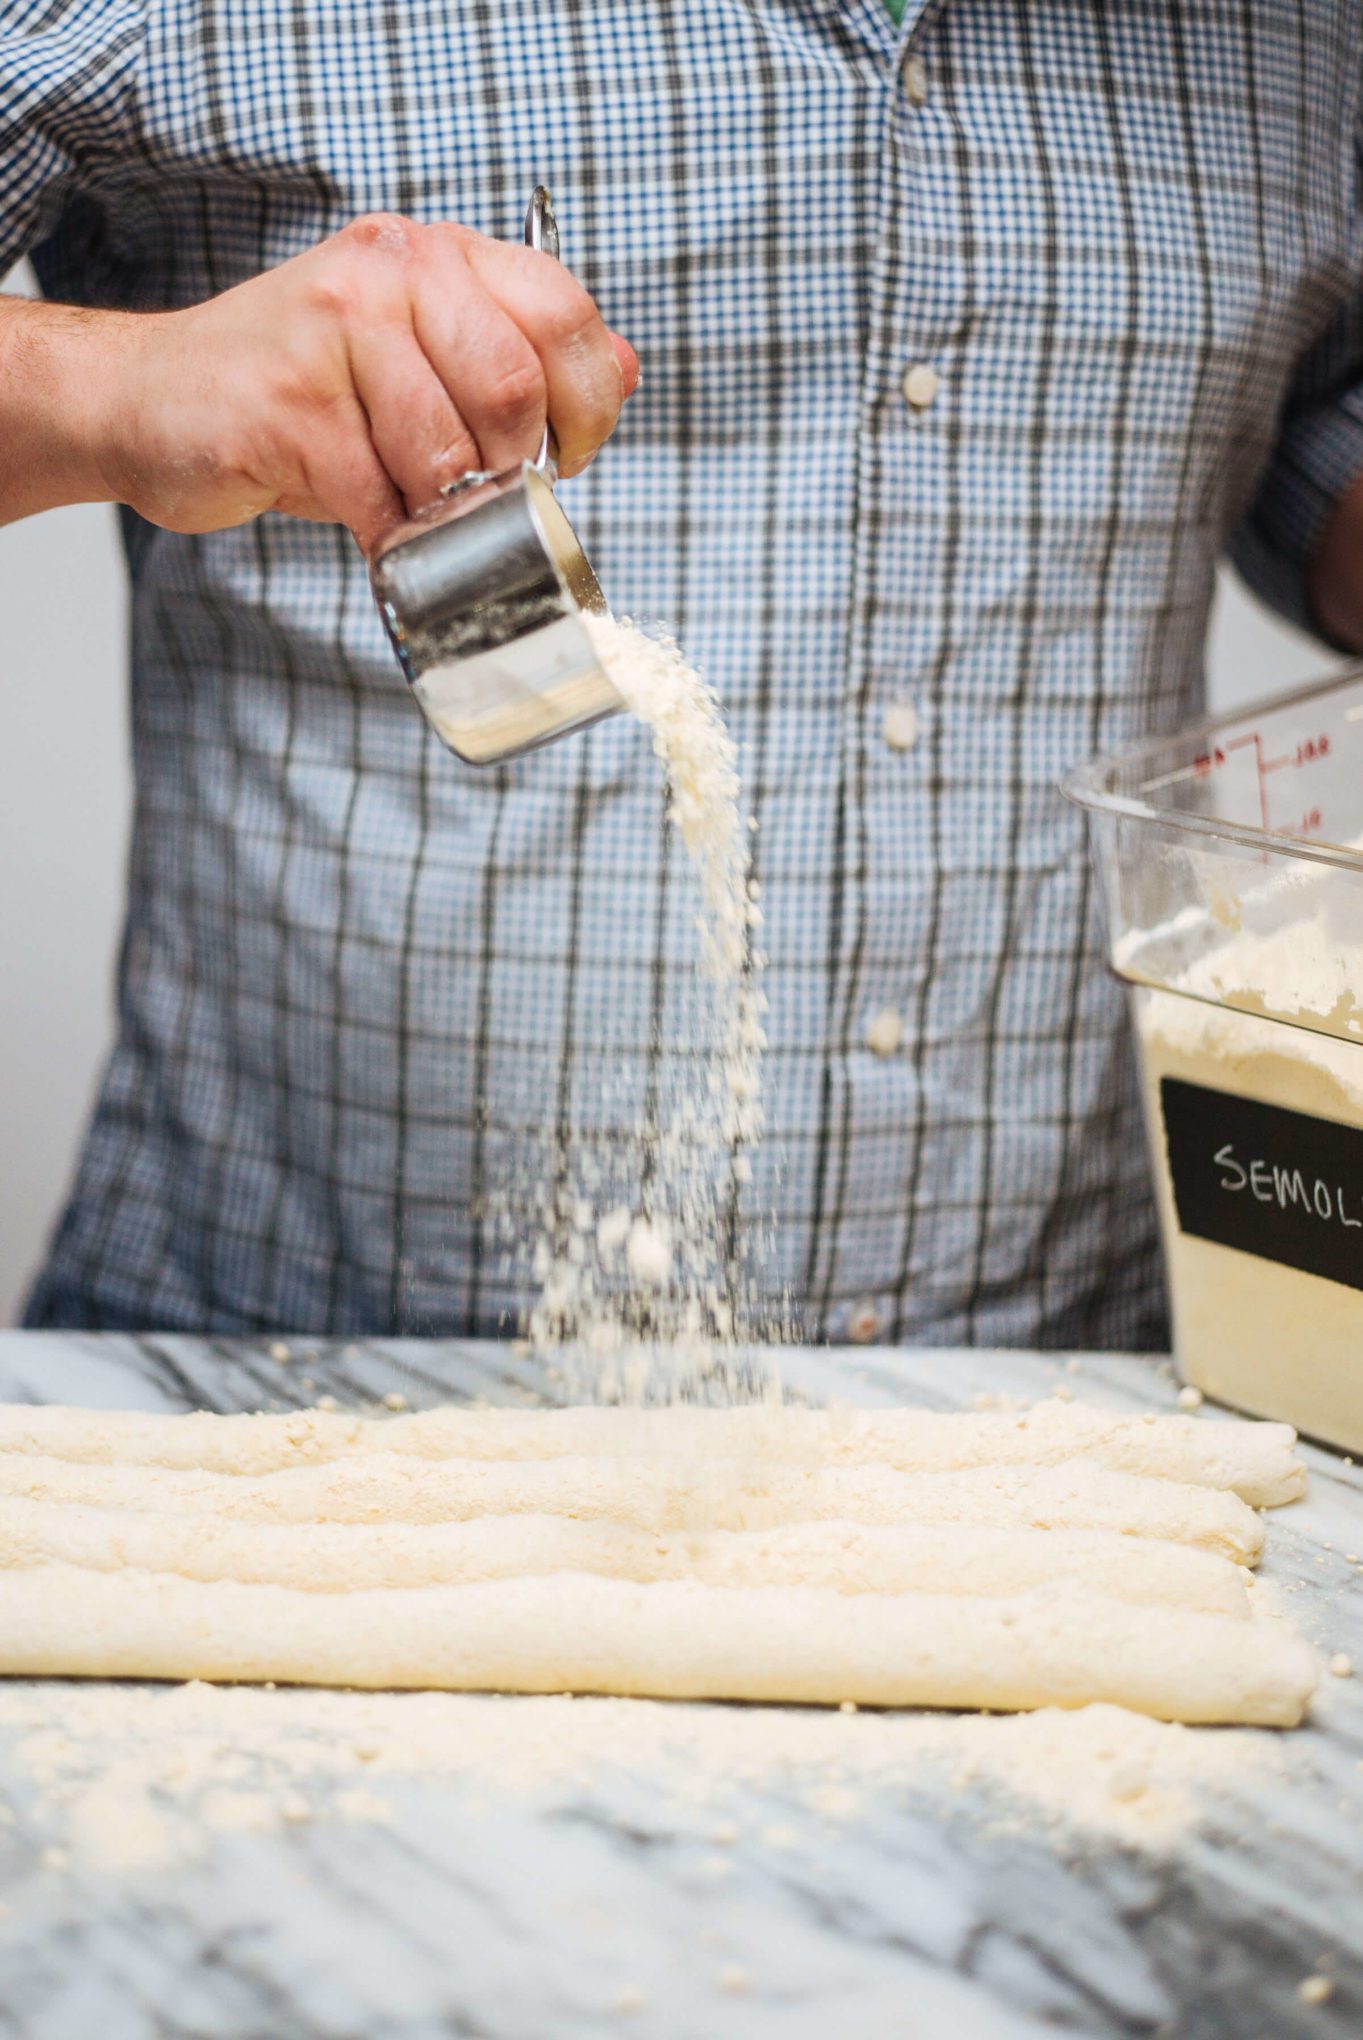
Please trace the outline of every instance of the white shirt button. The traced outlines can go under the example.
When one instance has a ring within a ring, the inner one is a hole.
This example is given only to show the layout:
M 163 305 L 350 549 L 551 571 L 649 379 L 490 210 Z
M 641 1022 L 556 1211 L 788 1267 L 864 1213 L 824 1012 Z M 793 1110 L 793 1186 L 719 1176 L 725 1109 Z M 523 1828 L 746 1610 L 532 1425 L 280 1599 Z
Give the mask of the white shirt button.
M 881 1318 L 875 1302 L 868 1297 L 857 1301 L 850 1310 L 847 1322 L 847 1336 L 851 1342 L 859 1344 L 869 1343 L 876 1339 L 881 1329 Z
M 904 1033 L 903 1017 L 896 1010 L 886 1007 L 876 1012 L 867 1026 L 866 1041 L 869 1048 L 878 1056 L 889 1057 L 896 1053 L 902 1044 Z
M 919 731 L 919 719 L 915 707 L 907 701 L 893 703 L 887 710 L 883 726 L 884 743 L 893 751 L 906 752 L 912 749 L 918 741 Z
M 914 363 L 905 370 L 902 381 L 903 394 L 907 403 L 915 409 L 925 409 L 933 403 L 940 389 L 940 378 L 937 371 L 928 363 Z
M 911 104 L 918 108 L 924 104 L 928 96 L 928 76 L 926 66 L 919 55 L 910 53 L 905 60 L 902 73 L 906 94 Z

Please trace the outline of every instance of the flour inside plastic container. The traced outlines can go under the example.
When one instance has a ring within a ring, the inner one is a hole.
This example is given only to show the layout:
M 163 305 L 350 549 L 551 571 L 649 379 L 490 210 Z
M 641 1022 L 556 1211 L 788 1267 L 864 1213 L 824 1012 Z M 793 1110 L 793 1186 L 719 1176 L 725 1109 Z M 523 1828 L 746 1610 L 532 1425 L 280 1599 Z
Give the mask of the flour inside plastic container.
M 1314 1127 L 1363 1129 L 1363 943 L 1314 885 L 1293 875 L 1291 884 L 1269 881 L 1250 905 L 1274 926 L 1238 928 L 1187 967 L 1168 990 L 1142 986 L 1136 992 L 1136 1015 L 1180 1367 L 1197 1388 L 1248 1412 L 1285 1420 L 1344 1449 L 1363 1449 L 1363 1385 L 1356 1359 L 1363 1330 L 1363 1289 L 1299 1266 L 1289 1246 L 1279 1259 L 1207 1239 L 1182 1224 L 1165 1131 L 1163 1082 L 1168 1078 L 1206 1093 L 1268 1105 L 1293 1117 L 1275 1148 L 1255 1161 L 1266 1177 L 1251 1194 L 1282 1212 L 1285 1240 L 1291 1211 L 1309 1204 L 1308 1221 L 1362 1235 L 1356 1184 L 1316 1175 Z M 1235 1158 L 1234 1141 L 1221 1153 Z

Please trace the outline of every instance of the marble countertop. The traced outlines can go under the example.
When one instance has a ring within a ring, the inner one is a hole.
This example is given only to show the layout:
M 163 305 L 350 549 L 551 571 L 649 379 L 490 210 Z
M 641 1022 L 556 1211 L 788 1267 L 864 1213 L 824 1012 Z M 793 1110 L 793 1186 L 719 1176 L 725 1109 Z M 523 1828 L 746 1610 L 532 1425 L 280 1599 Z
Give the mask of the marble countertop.
M 862 1772 L 859 1753 L 929 1720 L 573 1701 L 571 1748 L 554 1746 L 567 1703 L 484 1696 L 318 1696 L 25 1681 L 0 1684 L 0 2035 L 27 2040 L 312 2040 L 434 2040 L 437 2035 L 553 2040 L 618 2033 L 667 2040 L 971 2040 L 1049 2033 L 1201 2040 L 1363 2032 L 1363 1697 L 1358 1678 L 1327 1678 L 1311 1725 L 1287 1737 L 1252 1731 L 1169 1731 L 1219 1764 L 1192 1820 L 1144 1837 L 1066 1821 L 989 1765 Z M 390 1341 L 337 1348 L 291 1341 L 287 1362 L 248 1342 L 0 1333 L 0 1398 L 108 1407 L 245 1409 L 381 1399 L 537 1402 L 546 1385 L 535 1363 L 503 1347 Z M 955 1406 L 982 1392 L 1030 1399 L 1058 1388 L 1118 1407 L 1172 1408 L 1169 1370 L 1132 1358 L 824 1349 L 788 1355 L 784 1379 L 813 1397 Z M 1311 1498 L 1272 1517 L 1266 1569 L 1310 1640 L 1363 1666 L 1362 1474 L 1334 1455 L 1307 1447 Z M 322 1755 L 299 1775 L 280 1760 L 279 1728 L 313 1722 Z

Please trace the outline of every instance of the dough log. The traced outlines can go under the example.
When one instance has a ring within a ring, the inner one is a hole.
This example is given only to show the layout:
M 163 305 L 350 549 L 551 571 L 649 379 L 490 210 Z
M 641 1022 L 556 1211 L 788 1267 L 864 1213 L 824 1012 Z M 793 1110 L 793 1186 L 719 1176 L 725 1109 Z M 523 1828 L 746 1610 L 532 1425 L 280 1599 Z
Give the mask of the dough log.
M 142 1465 L 254 1475 L 377 1452 L 431 1459 L 518 1461 L 571 1457 L 795 1462 L 818 1466 L 880 1465 L 906 1472 L 933 1473 L 987 1466 L 1054 1466 L 1082 1456 L 1111 1470 L 1234 1491 L 1253 1506 L 1278 1506 L 1305 1493 L 1305 1471 L 1295 1454 L 1296 1433 L 1284 1424 L 1170 1416 L 1134 1417 L 1052 1399 L 1020 1412 L 945 1413 L 911 1409 L 822 1411 L 799 1408 L 680 1409 L 576 1408 L 554 1411 L 440 1409 L 392 1419 L 307 1411 L 280 1415 L 159 1415 L 0 1405 L 0 1453 L 29 1453 L 87 1463 Z
M 336 1593 L 577 1573 L 636 1581 L 695 1579 L 705 1585 L 751 1589 L 805 1585 L 845 1593 L 1008 1596 L 1053 1581 L 1073 1581 L 1124 1602 L 1202 1610 L 1245 1621 L 1250 1614 L 1244 1574 L 1229 1560 L 1191 1546 L 1100 1531 L 1053 1531 L 903 1525 L 886 1528 L 831 1520 L 749 1532 L 703 1531 L 656 1534 L 627 1524 L 534 1515 L 491 1517 L 438 1525 L 273 1524 L 122 1510 L 0 1497 L 0 1567 L 14 1569 L 56 1562 L 107 1574 L 127 1569 L 176 1574 L 185 1579 L 271 1584 L 306 1592 Z
M 1169 1720 L 1293 1725 L 1301 1718 L 1315 1683 L 1314 1659 L 1304 1645 L 1268 1617 L 1242 1622 L 1202 1613 L 1125 1606 L 1075 1586 L 1052 1587 L 1009 1599 L 838 1595 L 812 1588 L 720 1589 L 693 1583 L 638 1584 L 580 1576 L 571 1581 L 532 1579 L 331 1596 L 260 1585 L 200 1583 L 141 1573 L 102 1575 L 55 1564 L 0 1576 L 0 1673 L 36 1675 L 264 1681 L 361 1687 L 600 1693 L 662 1697 L 1012 1710 L 1106 1702 Z
M 429 1524 L 511 1514 L 538 1514 L 625 1522 L 657 1532 L 693 1529 L 752 1530 L 827 1519 L 877 1525 L 959 1523 L 981 1528 L 1096 1529 L 1199 1546 L 1239 1563 L 1254 1563 L 1262 1550 L 1263 1528 L 1255 1512 L 1232 1493 L 1116 1472 L 1081 1461 L 1050 1468 L 1009 1467 L 911 1475 L 882 1465 L 825 1468 L 780 1464 L 755 1467 L 743 1462 L 564 1458 L 525 1462 L 427 1461 L 382 1452 L 259 1476 L 186 1472 L 150 1466 L 75 1464 L 34 1454 L 0 1453 L 0 1493 L 60 1503 L 219 1516 L 240 1522 Z

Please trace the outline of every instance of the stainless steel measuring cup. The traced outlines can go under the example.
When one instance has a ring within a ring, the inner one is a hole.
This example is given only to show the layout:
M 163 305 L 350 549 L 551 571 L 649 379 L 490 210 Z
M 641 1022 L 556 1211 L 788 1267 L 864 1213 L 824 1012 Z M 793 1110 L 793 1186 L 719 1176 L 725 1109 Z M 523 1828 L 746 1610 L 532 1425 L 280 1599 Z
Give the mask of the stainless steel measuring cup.
M 370 584 L 404 674 L 433 729 L 451 751 L 470 764 L 500 763 L 618 711 L 624 705 L 599 665 L 581 613 L 608 610 L 599 583 L 554 492 L 558 447 L 547 425 L 537 458 L 502 473 L 473 472 L 448 485 L 438 501 L 386 537 L 370 562 Z M 559 237 L 549 193 L 541 186 L 532 194 L 524 231 L 527 245 L 558 257 Z

